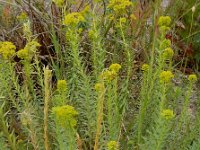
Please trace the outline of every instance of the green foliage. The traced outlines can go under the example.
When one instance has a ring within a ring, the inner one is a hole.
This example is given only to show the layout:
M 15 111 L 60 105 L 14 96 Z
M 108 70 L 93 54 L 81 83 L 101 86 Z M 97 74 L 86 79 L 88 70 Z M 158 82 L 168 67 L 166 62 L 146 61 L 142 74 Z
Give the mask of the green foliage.
M 2 27 L 7 28 L 13 25 L 13 29 L 4 36 L 0 35 L 3 39 L 0 45 L 0 147 L 4 149 L 23 150 L 27 149 L 42 150 L 56 149 L 65 150 L 112 150 L 125 149 L 148 150 L 199 149 L 200 117 L 199 91 L 197 91 L 199 72 L 186 76 L 175 67 L 183 62 L 177 62 L 177 43 L 167 36 L 170 33 L 179 35 L 187 45 L 192 42 L 197 50 L 199 46 L 199 25 L 197 21 L 200 3 L 194 0 L 188 1 L 179 0 L 174 2 L 172 12 L 168 6 L 165 11 L 161 6 L 161 0 L 153 1 L 145 6 L 136 1 L 134 3 L 128 0 L 90 1 L 73 1 L 55 0 L 48 4 L 51 8 L 39 0 L 33 2 L 13 0 L 12 4 L 8 2 L 0 7 L 0 11 L 6 15 L 0 17 Z M 185 30 L 175 28 L 176 21 L 184 22 Z M 15 13 L 27 8 L 31 11 Z M 197 61 L 199 51 L 195 51 Z M 181 17 L 177 13 L 181 9 Z M 5 17 L 9 17 L 5 22 Z M 12 17 L 18 14 L 18 17 Z M 12 35 L 21 35 L 16 37 Z

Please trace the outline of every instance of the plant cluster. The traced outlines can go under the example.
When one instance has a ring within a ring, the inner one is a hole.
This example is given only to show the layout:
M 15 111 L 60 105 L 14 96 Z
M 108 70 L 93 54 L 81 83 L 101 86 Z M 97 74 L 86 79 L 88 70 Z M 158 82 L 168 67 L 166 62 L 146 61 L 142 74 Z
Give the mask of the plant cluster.
M 174 32 L 173 25 L 175 21 L 173 17 L 159 13 L 165 13 L 161 8 L 161 1 L 155 1 L 149 4 L 152 12 L 148 18 L 152 21 L 148 28 L 142 28 L 143 22 L 137 12 L 140 2 L 126 0 L 90 1 L 83 1 L 79 5 L 79 1 L 65 0 L 53 0 L 49 3 L 52 13 L 41 15 L 43 8 L 39 5 L 35 6 L 35 2 L 19 1 L 15 0 L 14 6 L 27 6 L 32 10 L 37 10 L 35 14 L 30 15 L 26 12 L 22 12 L 17 18 L 21 29 L 19 33 L 23 36 L 24 44 L 5 40 L 0 43 L 0 147 L 4 149 L 21 150 L 29 149 L 34 150 L 134 150 L 147 150 L 200 149 L 200 111 L 199 94 L 197 90 L 199 73 L 197 72 L 185 75 L 178 71 L 176 62 L 174 60 L 176 56 L 176 47 L 172 40 L 167 37 L 169 33 Z M 43 31 L 35 35 L 35 30 L 41 27 L 47 28 L 49 35 L 45 37 Z M 146 56 L 139 63 L 137 51 L 142 48 Z M 42 20 L 47 22 L 45 26 L 38 23 Z M 50 45 L 46 46 L 44 40 L 50 40 Z M 47 53 L 43 55 L 45 46 L 49 48 Z M 40 33 L 43 37 L 41 41 Z

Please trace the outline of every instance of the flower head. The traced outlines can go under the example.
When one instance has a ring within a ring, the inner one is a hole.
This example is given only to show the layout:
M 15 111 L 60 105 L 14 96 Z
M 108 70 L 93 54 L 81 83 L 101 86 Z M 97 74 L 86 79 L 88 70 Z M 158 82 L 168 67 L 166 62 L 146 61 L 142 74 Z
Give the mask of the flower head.
M 77 12 L 72 12 L 74 13 L 71 13 L 65 16 L 64 23 L 65 25 L 69 26 L 73 26 L 73 27 L 78 25 L 80 22 L 84 22 L 85 20 L 85 19 L 82 14 Z
M 57 122 L 64 127 L 65 126 L 70 125 L 72 127 L 76 126 L 77 122 L 75 118 L 78 114 L 78 112 L 74 109 L 75 108 L 69 105 L 65 105 L 63 106 L 53 107 L 52 111 L 55 116 L 56 120 L 56 122 Z
M 159 30 L 161 34 L 165 34 L 171 29 L 169 27 L 165 26 L 161 26 L 159 29 Z
M 143 64 L 141 68 L 142 71 L 147 72 L 149 69 L 149 65 L 147 64 Z
M 38 47 L 42 46 L 36 41 L 30 41 L 32 42 L 28 42 L 25 47 L 26 50 L 27 48 L 30 52 L 35 53 L 37 51 L 37 47 Z
M 117 13 L 121 13 L 125 11 L 127 7 L 129 7 L 133 5 L 133 3 L 128 0 L 110 0 L 108 6 L 108 8 L 112 9 L 113 11 Z
M 6 41 L 4 42 L 0 42 L 0 53 L 4 59 L 8 59 L 12 58 L 15 54 L 16 47 L 13 43 Z
M 58 80 L 57 83 L 57 90 L 61 92 L 65 92 L 67 89 L 67 85 L 66 80 Z
M 165 49 L 163 53 L 164 60 L 165 59 L 172 59 L 173 55 L 174 55 L 174 51 L 169 47 Z
M 188 80 L 193 83 L 197 81 L 197 76 L 195 74 L 191 74 L 190 76 L 189 74 Z
M 161 117 L 162 116 L 167 120 L 171 119 L 175 116 L 172 110 L 168 109 L 164 109 L 161 113 Z
M 117 75 L 118 74 L 114 71 L 106 70 L 103 72 L 102 73 L 100 76 L 101 78 L 102 79 L 109 82 L 115 79 Z
M 169 47 L 171 47 L 171 41 L 168 39 L 164 39 L 161 43 L 159 48 L 161 49 L 159 50 L 163 50 Z
M 108 150 L 119 150 L 119 146 L 118 142 L 114 141 L 109 141 L 107 144 L 107 146 Z
M 160 27 L 163 26 L 167 26 L 168 27 L 169 26 L 171 22 L 171 18 L 168 16 L 160 16 L 159 21 L 158 19 L 158 24 Z
M 95 90 L 98 92 L 102 91 L 106 88 L 105 87 L 103 83 L 96 83 L 95 86 Z
M 21 59 L 25 59 L 26 60 L 30 59 L 29 55 L 30 57 L 28 50 L 29 49 L 22 49 L 17 52 L 17 56 Z
M 31 60 L 33 56 L 37 50 L 37 47 L 41 46 L 38 42 L 34 41 L 30 41 L 32 42 L 28 42 L 25 47 L 25 48 L 20 50 L 17 52 L 17 56 L 21 59 L 27 60 Z
M 174 78 L 174 76 L 171 71 L 162 71 L 160 75 L 160 81 L 164 83 L 169 83 L 172 78 Z
M 121 68 L 121 65 L 116 63 L 115 64 L 111 64 L 109 68 L 110 71 L 114 71 L 114 72 L 118 73 Z

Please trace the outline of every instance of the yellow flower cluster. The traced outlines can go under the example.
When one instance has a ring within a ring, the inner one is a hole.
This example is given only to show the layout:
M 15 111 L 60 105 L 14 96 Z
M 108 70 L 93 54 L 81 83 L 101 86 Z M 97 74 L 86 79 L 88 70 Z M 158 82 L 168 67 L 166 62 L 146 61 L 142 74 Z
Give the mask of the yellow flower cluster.
M 19 58 L 27 60 L 31 58 L 29 58 L 29 53 L 28 49 L 22 49 L 18 51 L 17 54 L 17 55 Z
M 165 59 L 172 59 L 172 58 L 174 54 L 174 50 L 173 52 L 172 48 L 169 47 L 165 49 L 163 53 L 164 60 Z
M 12 58 L 15 54 L 16 47 L 13 43 L 6 41 L 4 42 L 0 42 L 0 53 L 4 59 L 8 59 Z
M 107 146 L 108 150 L 119 150 L 119 146 L 118 142 L 114 141 L 109 141 L 107 144 Z
M 32 42 L 29 42 L 26 44 L 25 49 L 29 49 L 28 50 L 35 53 L 37 51 L 37 47 L 40 47 L 41 46 L 38 42 L 34 41 L 30 41 Z
M 121 65 L 117 64 L 113 64 L 111 65 L 110 65 L 109 69 L 104 71 L 103 72 L 100 76 L 102 79 L 109 82 L 115 79 L 118 73 L 121 68 Z
M 113 11 L 117 13 L 121 13 L 125 11 L 127 7 L 129 7 L 133 5 L 133 3 L 131 1 L 127 0 L 110 0 L 108 6 L 108 8 L 112 9 Z
M 169 27 L 165 26 L 161 26 L 159 29 L 160 32 L 162 33 L 166 33 L 171 29 Z
M 173 58 L 174 52 L 172 48 L 171 47 L 171 41 L 169 39 L 165 39 L 161 41 L 160 44 L 159 48 L 162 52 L 162 55 L 165 60 L 169 60 Z M 161 26 L 160 29 L 161 31 L 162 29 L 164 30 L 160 32 L 165 33 L 166 33 L 169 27 L 163 26 Z M 167 30 L 163 29 L 166 28 Z
M 21 12 L 23 13 L 19 13 L 21 14 L 17 16 L 17 18 L 19 21 L 23 21 L 22 22 L 27 20 L 27 18 L 28 18 L 26 13 L 25 12 Z
M 159 46 L 160 50 L 163 50 L 169 47 L 171 47 L 171 41 L 168 39 L 164 39 L 160 44 L 160 48 Z
M 69 125 L 72 127 L 76 126 L 77 122 L 75 118 L 78 114 L 78 112 L 74 109 L 75 108 L 69 105 L 65 105 L 63 106 L 54 107 L 53 106 L 52 111 L 56 118 L 56 122 L 60 124 L 61 126 L 66 127 Z
M 95 86 L 95 90 L 98 92 L 100 92 L 104 90 L 105 88 L 103 83 L 96 83 Z
M 64 3 L 65 0 L 51 0 L 59 7 L 63 7 Z
M 85 20 L 84 16 L 80 13 L 76 12 L 72 12 L 74 13 L 71 13 L 65 16 L 64 20 L 64 24 L 68 26 L 73 26 L 74 27 L 78 25 L 78 23 L 82 22 L 86 21 Z
M 158 24 L 160 27 L 163 26 L 169 26 L 171 22 L 171 18 L 168 16 L 160 16 L 159 21 L 158 19 Z
M 121 65 L 116 63 L 115 64 L 111 64 L 109 68 L 109 70 L 114 72 L 118 73 L 121 68 Z
M 149 69 L 149 65 L 147 64 L 143 64 L 141 70 L 145 72 L 147 72 Z
M 103 80 L 107 81 L 111 81 L 115 79 L 117 75 L 117 73 L 113 71 L 107 70 L 103 71 L 103 72 L 100 76 Z
M 65 92 L 67 89 L 67 85 L 66 80 L 58 80 L 57 83 L 57 90 L 61 92 Z
M 22 49 L 17 52 L 17 56 L 21 59 L 27 60 L 31 60 L 33 56 L 36 52 L 37 51 L 37 47 L 41 46 L 38 42 L 34 41 L 30 41 L 32 42 L 28 42 L 24 48 L 25 49 Z
M 162 116 L 167 120 L 171 119 L 175 116 L 172 110 L 168 109 L 166 109 L 161 112 L 161 116 Z
M 163 83 L 169 83 L 170 82 L 173 77 L 174 79 L 174 76 L 171 71 L 162 71 L 160 75 L 160 81 Z
M 191 74 L 190 76 L 189 74 L 188 80 L 193 83 L 197 81 L 197 76 L 195 74 Z
M 160 32 L 163 34 L 164 34 L 171 29 L 169 27 L 171 22 L 171 18 L 168 16 L 160 16 L 159 21 L 158 19 L 158 24 Z

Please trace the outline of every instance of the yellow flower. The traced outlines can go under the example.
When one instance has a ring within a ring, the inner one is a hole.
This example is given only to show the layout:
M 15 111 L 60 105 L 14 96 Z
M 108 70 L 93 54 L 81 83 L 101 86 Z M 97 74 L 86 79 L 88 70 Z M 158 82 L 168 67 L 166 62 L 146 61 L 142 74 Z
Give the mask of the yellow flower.
M 161 43 L 159 48 L 161 49 L 159 50 L 163 50 L 169 47 L 171 47 L 171 41 L 168 39 L 164 39 Z
M 17 56 L 21 59 L 27 60 L 31 60 L 33 56 L 37 50 L 37 47 L 41 46 L 38 42 L 34 41 L 30 41 L 32 42 L 28 42 L 25 47 L 25 48 L 20 50 L 17 52 Z
M 54 107 L 53 106 L 52 111 L 55 116 L 56 120 L 56 122 L 60 124 L 61 126 L 66 127 L 69 125 L 72 127 L 76 126 L 77 122 L 75 118 L 78 114 L 78 112 L 74 109 L 75 108 L 69 105 L 65 105 L 63 106 Z
M 15 54 L 16 47 L 13 43 L 6 41 L 4 42 L 0 42 L 0 53 L 4 59 L 8 59 L 12 58 Z
M 141 70 L 145 72 L 147 72 L 149 69 L 149 65 L 147 64 L 143 64 Z
M 107 144 L 107 146 L 108 150 L 119 150 L 119 146 L 118 142 L 114 141 L 109 141 Z
M 192 75 L 189 75 L 188 79 L 189 81 L 194 83 L 195 82 L 197 81 L 197 76 L 194 74 L 190 74 Z
M 27 49 L 22 49 L 17 52 L 17 56 L 21 59 L 29 60 L 30 58 L 30 57 L 29 53 Z
M 85 20 L 82 14 L 77 12 L 72 12 L 74 13 L 71 13 L 65 16 L 64 23 L 65 25 L 70 26 L 77 26 L 78 24 L 78 23 L 86 21 Z
M 123 13 L 126 9 L 126 8 L 131 6 L 134 4 L 128 0 L 110 0 L 108 6 L 108 8 L 112 9 L 114 12 L 119 13 Z
M 117 73 L 115 71 L 105 70 L 100 76 L 102 79 L 109 82 L 115 79 L 117 75 Z
M 168 27 L 169 26 L 171 22 L 171 18 L 168 16 L 160 16 L 159 21 L 158 19 L 158 24 L 160 27 L 163 26 L 167 26 Z
M 37 51 L 37 47 L 40 47 L 41 46 L 38 42 L 34 41 L 30 41 L 32 42 L 28 42 L 25 47 L 25 49 L 27 49 L 31 52 L 35 53 Z
M 164 60 L 165 59 L 172 59 L 173 55 L 174 55 L 174 51 L 169 47 L 165 49 L 163 53 Z
M 171 29 L 169 27 L 165 26 L 161 26 L 159 29 L 159 30 L 161 34 L 165 34 Z
M 66 0 L 51 0 L 59 7 L 63 7 L 64 5 L 64 1 Z
M 116 63 L 115 64 L 111 64 L 109 68 L 109 70 L 114 72 L 118 73 L 121 68 L 121 65 Z
M 169 83 L 172 78 L 174 78 L 174 76 L 171 71 L 162 71 L 160 75 L 160 81 L 164 83 Z
M 98 92 L 103 91 L 105 88 L 103 83 L 96 83 L 95 86 L 95 90 Z
M 66 80 L 58 80 L 57 83 L 57 90 L 61 92 L 65 92 L 67 89 L 67 85 Z
M 161 116 L 162 116 L 167 120 L 171 119 L 175 116 L 172 110 L 168 109 L 166 109 L 161 112 Z

